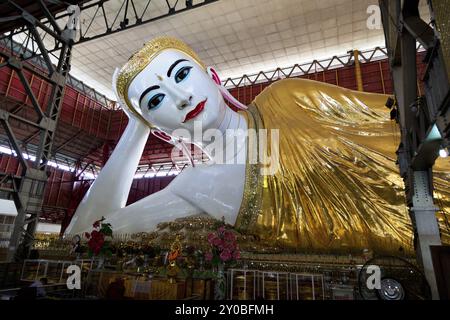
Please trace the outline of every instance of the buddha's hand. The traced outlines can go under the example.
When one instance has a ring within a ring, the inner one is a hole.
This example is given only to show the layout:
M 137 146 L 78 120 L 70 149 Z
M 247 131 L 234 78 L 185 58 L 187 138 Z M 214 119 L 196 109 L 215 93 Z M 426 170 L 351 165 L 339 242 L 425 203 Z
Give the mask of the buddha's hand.
M 141 118 L 132 111 L 130 109 L 127 105 L 120 97 L 117 91 L 117 80 L 120 70 L 119 68 L 116 68 L 112 79 L 112 87 L 113 91 L 115 94 L 117 102 L 120 108 L 122 109 L 129 119 L 136 123 L 140 123 L 145 124 L 142 118 Z

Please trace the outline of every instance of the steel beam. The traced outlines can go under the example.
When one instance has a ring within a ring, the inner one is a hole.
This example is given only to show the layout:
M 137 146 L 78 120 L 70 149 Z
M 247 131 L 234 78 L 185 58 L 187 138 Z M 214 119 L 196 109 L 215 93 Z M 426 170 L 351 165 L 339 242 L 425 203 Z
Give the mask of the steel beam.
M 433 263 L 432 259 L 430 246 L 439 246 L 441 243 L 439 228 L 435 215 L 439 208 L 434 204 L 431 186 L 430 184 L 431 170 L 427 171 L 414 171 L 413 174 L 414 187 L 413 198 L 413 204 L 410 210 L 411 219 L 415 222 L 416 234 L 416 248 L 417 254 L 420 258 L 419 261 L 423 269 L 426 278 L 431 288 L 433 299 L 438 299 L 439 295 Z
M 22 14 L 21 16 L 15 16 L 15 20 L 19 20 L 25 16 L 31 24 L 36 24 L 51 36 L 57 37 L 60 34 L 52 28 L 58 22 L 70 20 L 74 14 L 79 15 L 78 21 L 83 21 L 84 28 L 80 25 L 80 31 L 74 39 L 74 44 L 86 42 L 146 24 L 213 3 L 220 0 L 200 0 L 194 3 L 187 1 L 149 0 L 142 0 L 139 6 L 136 5 L 137 0 L 96 0 L 98 1 L 79 1 L 79 12 L 69 11 L 71 10 L 62 11 L 58 6 L 52 19 L 48 18 L 49 10 L 44 11 L 40 16 L 34 19 L 32 15 L 23 14 L 24 9 L 18 12 Z M 40 56 L 43 56 L 48 65 L 48 55 L 61 49 L 58 43 L 52 48 L 47 48 L 39 53 L 38 47 L 42 49 L 42 44 L 36 34 L 32 34 L 37 37 L 36 41 L 37 47 L 33 49 L 31 54 L 26 57 L 27 60 Z M 10 30 L 10 32 L 0 37 L 0 42 L 8 44 L 13 48 L 13 42 L 12 37 L 25 32 L 20 28 L 21 24 L 16 24 L 16 28 Z M 64 4 L 65 2 L 57 0 L 47 1 L 39 0 L 39 5 L 44 5 L 48 3 Z M 101 25 L 103 28 L 90 29 L 94 22 L 96 26 Z M 161 6 L 165 13 L 153 13 L 153 11 L 160 12 Z M 119 1 L 120 5 L 118 10 L 114 9 Z M 7 17 L 9 22 L 14 19 Z M 156 11 L 154 6 L 158 6 Z M 111 3 L 112 8 L 109 8 Z
M 431 256 L 430 246 L 441 244 L 438 222 L 435 215 L 437 210 L 433 200 L 433 189 L 432 168 L 442 141 L 441 137 L 432 137 L 440 114 L 433 110 L 440 110 L 443 106 L 435 105 L 430 96 L 430 86 L 425 88 L 425 97 L 418 97 L 416 55 L 416 41 L 420 42 L 427 50 L 426 61 L 429 67 L 439 55 L 439 40 L 430 26 L 421 20 L 418 8 L 419 0 L 402 1 L 398 0 L 380 0 L 384 30 L 396 98 L 397 115 L 396 119 L 400 126 L 401 142 L 397 152 L 400 172 L 405 184 L 406 198 L 415 233 L 417 260 L 422 266 L 427 280 L 431 288 L 433 300 L 439 298 L 435 273 Z M 440 72 L 433 74 L 427 72 L 428 80 L 432 81 L 434 91 L 438 86 L 445 89 L 448 85 L 445 80 L 429 79 Z
M 24 87 L 28 98 L 31 102 L 37 115 L 36 119 L 26 119 L 5 110 L 0 110 L 0 121 L 22 165 L 22 172 L 19 186 L 10 183 L 8 188 L 8 182 L 11 178 L 4 174 L 0 187 L 3 191 L 7 190 L 12 194 L 18 212 L 9 245 L 8 260 L 18 260 L 26 258 L 33 241 L 36 227 L 42 208 L 45 187 L 48 179 L 47 164 L 52 154 L 53 141 L 60 113 L 65 84 L 70 68 L 71 49 L 74 42 L 74 32 L 68 24 L 63 31 L 58 27 L 47 4 L 48 2 L 40 0 L 38 5 L 50 22 L 48 26 L 38 20 L 42 19 L 34 16 L 17 2 L 10 0 L 9 3 L 13 5 L 21 15 L 19 19 L 23 26 L 22 31 L 26 29 L 29 35 L 33 35 L 32 40 L 37 43 L 37 48 L 45 60 L 46 70 L 37 70 L 22 62 L 30 56 L 21 54 L 17 55 L 17 51 L 2 52 L 2 56 L 6 57 L 7 65 L 16 71 Z M 35 161 L 31 162 L 24 159 L 21 146 L 15 138 L 12 127 L 9 123 L 10 118 L 37 128 L 40 136 Z M 31 87 L 23 72 L 25 68 L 37 74 L 51 84 L 51 93 L 46 107 L 44 108 L 35 97 Z M 59 49 L 57 66 L 54 66 L 50 60 L 49 53 L 37 28 L 45 31 L 47 36 L 53 37 Z M 13 37 L 9 36 L 11 42 Z M 15 31 L 11 30 L 10 35 Z
M 53 150 L 52 155 L 56 155 L 56 153 L 62 149 L 74 140 L 74 139 L 78 137 L 80 133 L 82 133 L 83 129 L 82 131 L 81 129 L 56 148 Z
M 136 6 L 137 0 L 125 0 L 115 1 L 116 6 L 118 1 L 121 5 L 118 11 L 105 10 L 105 7 L 108 7 L 108 0 L 101 0 L 97 1 L 80 4 L 80 21 L 84 21 L 87 26 L 86 30 L 81 29 L 79 36 L 75 41 L 75 44 L 86 42 L 135 27 L 149 23 L 210 4 L 220 0 L 200 0 L 190 4 L 186 1 L 149 0 L 141 1 L 142 5 Z M 165 9 L 165 13 L 152 15 L 152 5 L 162 4 Z M 95 32 L 89 33 L 91 31 L 90 27 L 95 19 L 97 23 L 102 23 L 103 27 Z M 68 13 L 58 14 L 57 20 L 67 18 L 70 14 Z M 48 23 L 45 19 L 43 23 Z
M 0 191 L 1 191 L 9 193 L 17 193 L 18 191 L 20 186 L 21 176 L 17 176 L 12 174 L 4 173 L 0 173 Z
M 9 141 L 9 142 L 12 146 L 18 158 L 20 163 L 22 166 L 22 171 L 24 175 L 25 173 L 29 166 L 24 157 L 23 154 L 22 150 L 18 141 L 15 136 L 14 132 L 9 123 L 9 117 L 8 113 L 7 113 L 2 110 L 0 110 L 0 122 L 4 129 L 8 137 Z

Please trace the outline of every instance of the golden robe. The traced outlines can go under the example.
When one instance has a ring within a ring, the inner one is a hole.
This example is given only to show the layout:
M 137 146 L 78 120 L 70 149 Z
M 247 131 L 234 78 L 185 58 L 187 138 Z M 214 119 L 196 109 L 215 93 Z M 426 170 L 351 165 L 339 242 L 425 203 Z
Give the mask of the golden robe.
M 328 84 L 302 79 L 286 79 L 274 83 L 257 96 L 245 114 L 250 128 L 279 129 L 279 170 L 273 175 L 261 176 L 260 165 L 247 164 L 244 196 L 236 224 L 238 230 L 257 235 L 264 241 L 306 252 L 359 252 L 367 248 L 379 253 L 412 253 L 414 236 L 404 196 L 404 185 L 396 165 L 396 152 L 400 139 L 396 123 L 389 119 L 389 110 L 384 106 L 388 96 L 354 91 Z M 449 242 L 448 219 L 450 193 L 448 183 L 450 167 L 448 160 L 440 165 L 441 173 L 435 174 L 435 195 L 441 208 L 437 215 L 441 224 L 443 242 Z M 249 152 L 258 152 L 256 146 L 249 146 Z

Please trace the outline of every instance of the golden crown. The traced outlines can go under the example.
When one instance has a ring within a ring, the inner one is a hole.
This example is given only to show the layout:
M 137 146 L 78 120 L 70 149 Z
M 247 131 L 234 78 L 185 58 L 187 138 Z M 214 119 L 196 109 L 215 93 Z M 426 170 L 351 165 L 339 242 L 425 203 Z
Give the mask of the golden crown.
M 127 63 L 120 69 L 117 79 L 116 86 L 118 95 L 134 113 L 138 113 L 131 104 L 128 98 L 128 88 L 134 78 L 159 54 L 166 49 L 174 49 L 182 52 L 188 55 L 203 68 L 206 69 L 204 65 L 194 51 L 186 44 L 177 38 L 169 37 L 157 37 L 146 43 L 143 48 L 131 56 Z

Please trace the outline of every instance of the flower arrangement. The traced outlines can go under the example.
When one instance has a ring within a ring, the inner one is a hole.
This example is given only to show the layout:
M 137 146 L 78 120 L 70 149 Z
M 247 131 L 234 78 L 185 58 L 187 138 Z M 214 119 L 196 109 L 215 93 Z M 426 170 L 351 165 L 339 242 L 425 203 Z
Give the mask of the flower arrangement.
M 208 235 L 208 242 L 211 247 L 211 252 L 205 253 L 205 260 L 210 262 L 213 266 L 217 266 L 220 264 L 230 263 L 234 262 L 240 258 L 240 251 L 237 243 L 235 234 L 231 230 L 227 230 L 223 224 L 217 230 L 217 231 Z
M 93 225 L 94 230 L 90 233 L 86 232 L 85 236 L 88 240 L 89 256 L 99 256 L 104 255 L 111 256 L 112 252 L 111 249 L 111 245 L 110 241 L 107 241 L 107 237 L 112 237 L 112 231 L 111 224 L 102 222 L 106 219 L 103 216 L 102 219 L 95 221 Z

